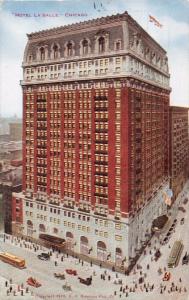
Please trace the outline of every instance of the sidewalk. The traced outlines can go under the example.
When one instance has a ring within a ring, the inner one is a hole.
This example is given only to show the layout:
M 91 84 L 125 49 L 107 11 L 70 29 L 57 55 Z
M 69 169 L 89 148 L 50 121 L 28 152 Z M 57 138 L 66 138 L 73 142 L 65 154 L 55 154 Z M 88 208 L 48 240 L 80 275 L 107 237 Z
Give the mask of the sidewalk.
M 0 300 L 4 300 L 6 299 L 8 300 L 17 299 L 19 300 L 23 298 L 25 300 L 35 300 L 40 299 L 34 295 L 33 295 L 31 291 L 29 291 L 29 288 L 23 286 L 23 287 L 18 286 L 17 284 L 13 283 L 11 279 L 8 279 L 8 280 L 1 276 L 0 277 Z

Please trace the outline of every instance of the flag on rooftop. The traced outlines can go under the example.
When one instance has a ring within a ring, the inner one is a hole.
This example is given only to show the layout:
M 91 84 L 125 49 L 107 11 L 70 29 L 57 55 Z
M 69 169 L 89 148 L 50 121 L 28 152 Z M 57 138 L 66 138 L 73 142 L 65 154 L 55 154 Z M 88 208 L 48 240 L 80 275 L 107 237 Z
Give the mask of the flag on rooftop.
M 154 24 L 154 25 L 160 28 L 164 27 L 163 26 L 156 18 L 150 15 L 149 16 L 149 22 L 155 23 Z

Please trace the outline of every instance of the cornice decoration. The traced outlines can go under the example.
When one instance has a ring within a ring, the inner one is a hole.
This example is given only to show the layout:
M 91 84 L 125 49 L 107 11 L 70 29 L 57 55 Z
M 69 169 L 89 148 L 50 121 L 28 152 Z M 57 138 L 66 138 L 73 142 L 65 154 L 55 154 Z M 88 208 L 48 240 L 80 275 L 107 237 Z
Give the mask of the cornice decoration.
M 63 33 L 64 31 L 68 31 L 72 32 L 74 30 L 80 29 L 93 26 L 94 25 L 101 25 L 114 22 L 115 21 L 121 21 L 126 20 L 126 18 L 128 15 L 129 14 L 125 11 L 124 13 L 95 19 L 90 20 L 69 25 L 62 26 L 55 28 L 44 30 L 37 32 L 35 32 L 28 34 L 27 35 L 29 39 L 34 39 L 40 37 L 51 36 L 51 35 Z

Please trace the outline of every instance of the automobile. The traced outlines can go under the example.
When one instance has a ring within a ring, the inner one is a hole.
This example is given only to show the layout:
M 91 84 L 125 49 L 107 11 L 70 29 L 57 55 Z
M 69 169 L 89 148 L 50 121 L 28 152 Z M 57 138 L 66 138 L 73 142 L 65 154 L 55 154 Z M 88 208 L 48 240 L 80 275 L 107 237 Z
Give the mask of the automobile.
M 175 228 L 176 224 L 177 223 L 173 223 L 171 226 L 171 228 Z
M 157 261 L 161 255 L 161 253 L 159 249 L 155 252 L 154 257 L 155 255 L 155 261 Z
M 65 274 L 63 273 L 54 273 L 54 275 L 55 277 L 60 279 L 63 280 L 65 279 Z
M 166 235 L 168 238 L 171 234 L 171 232 L 168 232 Z
M 163 279 L 163 281 L 169 281 L 170 277 L 171 277 L 171 273 L 169 272 L 165 272 Z
M 62 288 L 66 291 L 71 291 L 72 290 L 70 285 L 68 285 L 67 283 L 63 285 Z
M 77 276 L 77 271 L 75 270 L 70 269 L 66 269 L 66 272 L 67 274 Z
M 186 253 L 188 252 L 186 252 L 182 259 L 182 265 L 187 264 L 188 264 L 189 260 L 189 254 Z
M 37 257 L 42 260 L 46 260 L 44 261 L 50 260 L 50 255 L 47 253 L 42 253 L 37 256 Z
M 31 277 L 30 276 L 27 280 L 27 284 L 29 285 L 37 288 L 41 286 L 41 285 L 35 278 Z
M 183 202 L 183 204 L 187 204 L 188 200 L 188 198 L 185 198 Z
M 184 223 L 184 219 L 183 217 L 180 221 L 180 224 L 183 225 Z
M 163 240 L 163 244 L 166 244 L 168 242 L 169 238 L 167 237 L 166 236 Z
M 174 219 L 173 223 L 175 224 L 177 221 L 177 219 Z
M 86 278 L 86 279 L 79 277 L 78 276 L 80 283 L 90 286 L 88 285 L 91 285 L 92 281 L 92 278 L 90 277 Z
M 179 206 L 181 207 L 178 207 L 178 210 L 182 211 L 184 214 L 186 211 L 183 207 Z
M 142 277 L 140 277 L 139 280 L 139 284 L 142 284 L 144 282 L 144 278 Z
M 122 280 L 120 279 L 116 280 L 115 279 L 113 283 L 117 285 L 118 285 L 122 284 Z

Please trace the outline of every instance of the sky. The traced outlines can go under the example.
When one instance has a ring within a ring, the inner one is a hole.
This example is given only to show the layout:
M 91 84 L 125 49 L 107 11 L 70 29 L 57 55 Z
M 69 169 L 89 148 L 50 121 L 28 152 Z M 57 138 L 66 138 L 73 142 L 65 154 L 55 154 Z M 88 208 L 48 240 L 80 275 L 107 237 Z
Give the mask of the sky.
M 21 66 L 23 58 L 24 50 L 27 40 L 26 34 L 44 29 L 70 24 L 91 19 L 123 12 L 126 11 L 158 42 L 167 52 L 171 77 L 170 85 L 172 89 L 171 96 L 171 105 L 184 106 L 189 108 L 189 79 L 188 75 L 189 65 L 189 0 L 91 0 L 82 0 L 36 1 L 7 1 L 0 0 L 0 115 L 6 117 L 15 115 L 22 117 L 22 96 L 20 82 L 22 78 L 22 70 Z M 149 15 L 155 17 L 163 26 L 160 28 L 149 22 Z M 82 14 L 82 16 L 72 16 L 69 14 Z M 22 15 L 27 14 L 27 16 Z

